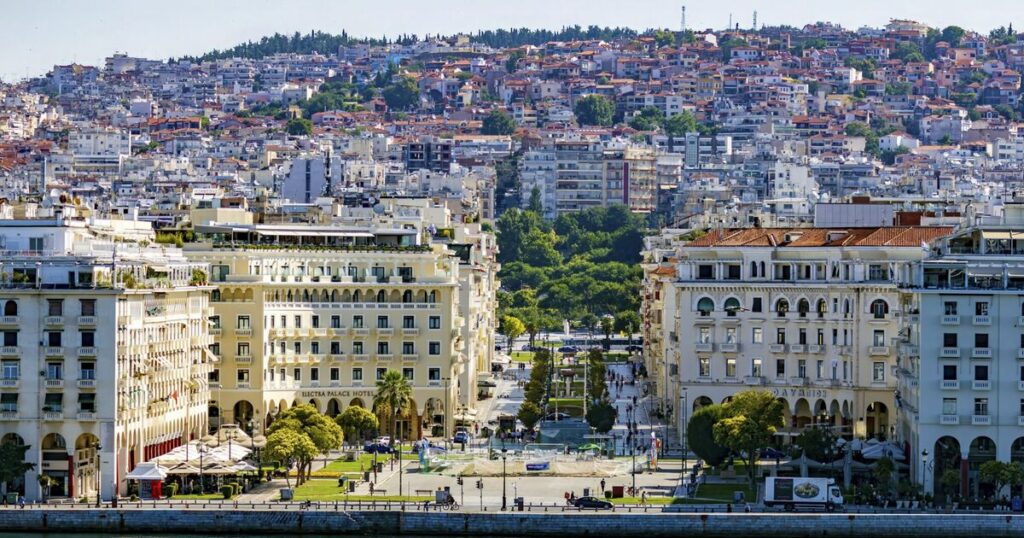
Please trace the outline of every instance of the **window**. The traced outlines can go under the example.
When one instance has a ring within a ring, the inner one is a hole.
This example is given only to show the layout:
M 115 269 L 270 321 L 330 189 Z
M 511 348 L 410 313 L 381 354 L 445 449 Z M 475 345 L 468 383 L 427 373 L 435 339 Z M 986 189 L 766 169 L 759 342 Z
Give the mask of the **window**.
M 824 330 L 822 329 L 817 329 L 816 340 L 816 344 L 822 347 L 825 343 L 824 336 Z
M 296 381 L 300 381 L 301 379 L 301 368 L 294 368 L 293 371 L 293 380 Z
M 95 331 L 80 331 L 80 341 L 82 347 L 95 347 Z
M 806 378 L 807 376 L 806 359 L 799 359 L 797 365 L 798 367 L 797 376 L 801 378 Z
M 221 320 L 220 316 L 210 316 L 209 320 L 212 329 L 221 329 Z M 271 320 L 273 319 L 272 317 Z
M 353 328 L 364 328 L 364 320 L 362 315 L 355 315 L 357 316 L 353 316 Z
M 297 328 L 302 328 L 302 316 L 300 315 L 296 315 L 293 317 L 294 321 L 294 327 Z
M 352 369 L 352 381 L 363 381 L 363 369 L 360 367 L 356 367 Z
M 823 318 L 827 311 L 827 302 L 823 299 L 818 299 L 816 306 L 817 315 L 819 318 Z
M 44 399 L 43 412 L 50 412 L 59 413 L 63 411 L 63 393 L 47 393 Z
M 751 304 L 751 312 L 762 312 L 762 297 L 753 297 Z
M 237 350 L 236 355 L 242 357 L 246 357 L 250 355 L 250 344 L 247 342 L 242 342 L 237 344 Z
M 414 378 L 414 369 L 410 367 L 407 367 L 402 369 L 403 377 L 407 380 L 412 381 Z
M 430 368 L 428 371 L 428 381 L 440 381 L 441 377 L 440 368 Z
M 96 310 L 96 303 L 95 299 L 80 299 L 80 308 L 81 316 L 95 316 Z
M 874 362 L 872 370 L 872 380 L 875 382 L 885 382 L 885 362 Z
M 699 327 L 699 343 L 705 344 L 711 342 L 710 331 L 710 327 Z
M 319 355 L 320 353 L 320 342 L 316 341 L 314 341 L 310 343 L 310 353 L 314 355 Z
M 777 328 L 776 339 L 776 344 L 786 344 L 786 329 L 782 328 Z
M 311 327 L 315 329 L 320 327 L 320 319 L 318 315 L 312 315 L 311 318 Z
M 701 357 L 703 358 L 699 358 L 699 377 L 710 377 L 710 359 L 706 357 Z
M 943 402 L 942 413 L 945 415 L 957 415 L 957 398 L 943 398 Z
M 886 278 L 886 274 L 882 265 L 880 264 L 872 264 L 868 266 L 868 279 L 872 281 L 885 280 Z
M 389 343 L 387 342 L 377 342 L 377 355 L 390 355 Z
M 47 341 L 47 346 L 54 347 L 60 347 L 62 344 L 62 331 L 49 331 L 46 333 Z
M 885 345 L 885 330 L 873 330 L 873 336 L 872 345 L 876 347 L 881 347 Z
M 798 302 L 798 305 L 797 305 L 799 317 L 803 318 L 807 316 L 810 308 L 809 303 L 806 299 L 801 298 Z
M 333 329 L 337 329 L 341 328 L 340 320 L 340 316 L 336 315 L 332 315 L 330 321 L 332 330 Z
M 294 345 L 294 353 L 298 355 L 302 353 L 302 343 L 300 342 L 294 342 L 293 347 Z
M 776 312 L 779 317 L 785 317 L 788 311 L 789 307 L 789 303 L 784 299 L 779 299 L 776 304 Z
M 18 393 L 4 393 L 0 395 L 0 412 L 7 412 L 12 413 L 17 412 L 17 407 Z
M 3 331 L 3 345 L 7 347 L 12 347 L 18 345 L 18 331 Z
M 736 377 L 736 360 L 733 358 L 727 358 L 726 361 L 726 377 Z
M 16 360 L 5 360 L 0 363 L 0 374 L 2 374 L 2 379 L 19 379 L 20 375 L 20 361 Z
M 737 343 L 737 327 L 727 327 L 725 335 L 725 342 L 729 344 L 733 344 Z
M 249 370 L 247 369 L 239 369 L 237 371 L 236 378 L 237 382 L 242 383 L 247 383 L 250 381 Z
M 752 330 L 752 335 L 751 342 L 757 344 L 763 343 L 763 329 L 760 327 L 753 327 Z
M 92 413 L 96 411 L 95 402 L 96 393 L 79 393 L 78 397 L 79 411 L 85 413 Z
M 335 382 L 340 380 L 340 368 L 332 367 L 329 371 L 329 381 Z
M 714 274 L 713 265 L 703 264 L 698 266 L 698 270 L 697 279 L 702 280 L 710 280 L 714 278 Z
M 415 318 L 412 316 L 403 316 L 403 329 L 411 329 L 415 328 Z
M 241 329 L 248 329 L 251 327 L 250 322 L 250 317 L 247 315 L 241 315 L 237 317 L 237 323 L 236 328 Z
M 697 306 L 697 310 L 701 316 L 709 316 L 714 309 L 714 303 L 712 299 L 707 297 L 702 297 L 698 302 Z
M 428 351 L 429 355 L 441 355 L 441 347 L 440 342 L 429 342 Z
M 975 305 L 975 315 L 980 316 L 987 316 L 989 311 L 989 302 L 976 302 Z
M 428 321 L 428 325 L 429 329 L 440 329 L 441 325 L 440 316 L 430 316 Z
M 974 346 L 977 348 L 989 348 L 989 335 L 986 333 L 975 333 L 974 338 Z
M 974 370 L 974 379 L 978 381 L 989 381 L 989 369 L 987 365 L 975 365 Z
M 943 367 L 943 380 L 950 381 L 958 379 L 958 369 L 957 365 L 949 364 L 945 364 Z
M 824 360 L 817 360 L 815 365 L 816 369 L 816 379 L 824 379 Z
M 781 378 L 785 377 L 786 373 L 786 363 L 785 359 L 776 359 L 776 377 Z
M 806 329 L 802 328 L 801 327 L 798 331 L 798 344 L 802 345 L 806 345 L 807 343 L 807 334 Z
M 55 362 L 48 362 L 46 369 L 46 378 L 52 380 L 58 380 L 63 379 L 63 362 L 53 361 Z
M 384 379 L 385 373 L 386 375 L 387 368 L 376 368 L 376 380 L 380 380 Z
M 944 304 L 944 315 L 957 315 L 957 303 L 954 301 L 945 301 Z
M 957 333 L 943 333 L 943 347 L 958 347 L 957 337 Z
M 739 265 L 731 264 L 726 266 L 726 274 L 725 278 L 728 280 L 741 280 L 741 266 Z
M 405 355 L 411 355 L 415 354 L 415 347 L 413 342 L 403 342 L 402 347 L 402 353 Z
M 360 355 L 364 353 L 364 351 L 363 342 L 359 341 L 355 341 L 357 342 L 353 342 L 353 354 L 358 355 Z
M 319 368 L 313 366 L 310 370 L 310 380 L 316 382 L 314 381 L 319 381 Z
M 877 319 L 884 319 L 888 312 L 888 306 L 886 302 L 880 299 L 872 302 L 870 308 L 874 318 Z
M 209 372 L 208 377 L 208 382 L 212 385 L 216 385 L 220 383 L 219 369 L 214 369 Z
M 751 375 L 755 377 L 762 377 L 762 359 L 756 358 L 751 360 Z
M 330 354 L 335 355 L 341 355 L 341 343 L 338 341 L 331 341 L 330 344 Z
M 974 398 L 974 415 L 980 416 L 984 416 L 988 415 L 988 398 Z
M 47 299 L 48 307 L 48 316 L 63 316 L 63 299 Z

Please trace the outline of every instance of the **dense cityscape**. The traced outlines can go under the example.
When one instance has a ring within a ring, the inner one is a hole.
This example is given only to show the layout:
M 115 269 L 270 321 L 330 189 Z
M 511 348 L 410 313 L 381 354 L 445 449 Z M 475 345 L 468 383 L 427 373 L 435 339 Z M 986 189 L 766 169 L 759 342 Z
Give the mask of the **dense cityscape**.
M 55 64 L 46 74 L 0 82 L 0 491 L 6 514 L 149 509 L 309 511 L 456 511 L 482 518 L 484 512 L 605 510 L 654 516 L 818 510 L 871 514 L 933 513 L 940 528 L 980 529 L 978 521 L 941 521 L 958 513 L 1005 513 L 1004 532 L 1024 533 L 1024 505 L 1024 329 L 1024 36 L 1008 26 L 983 30 L 880 17 L 878 25 L 851 29 L 830 22 L 778 27 L 732 17 L 726 29 L 691 29 L 683 6 L 670 29 L 582 26 L 364 38 L 344 31 L 277 34 L 191 56 L 151 59 L 113 51 L 101 65 Z M 0 531 L 39 530 L 44 522 L 0 524 Z M 628 534 L 658 528 L 651 518 L 630 521 Z

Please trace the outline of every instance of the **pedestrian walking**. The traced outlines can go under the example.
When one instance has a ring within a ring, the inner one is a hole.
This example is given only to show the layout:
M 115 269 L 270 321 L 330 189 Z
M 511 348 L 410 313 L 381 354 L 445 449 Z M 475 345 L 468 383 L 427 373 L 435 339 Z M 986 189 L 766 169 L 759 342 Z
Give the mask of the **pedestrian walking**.
M 25 499 L 23 495 L 19 495 L 18 501 L 20 509 L 24 509 L 25 505 Z
M 602 494 L 604 493 L 606 484 L 605 479 L 602 478 L 600 482 L 600 485 Z
M 372 496 L 374 493 L 374 482 L 370 480 L 369 485 L 370 495 Z
M 640 504 L 643 506 L 645 506 L 647 502 L 647 495 L 646 491 L 642 491 L 641 493 Z

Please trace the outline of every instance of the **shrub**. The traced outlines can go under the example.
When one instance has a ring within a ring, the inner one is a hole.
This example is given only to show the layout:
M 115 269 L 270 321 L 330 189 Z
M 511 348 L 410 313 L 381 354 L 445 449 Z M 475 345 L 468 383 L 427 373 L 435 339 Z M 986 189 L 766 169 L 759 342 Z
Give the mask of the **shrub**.
M 234 488 L 230 485 L 224 485 L 219 489 L 225 500 L 229 500 L 233 497 Z
M 170 498 L 174 497 L 177 493 L 178 489 L 178 483 L 171 483 L 166 486 L 165 491 L 165 498 Z

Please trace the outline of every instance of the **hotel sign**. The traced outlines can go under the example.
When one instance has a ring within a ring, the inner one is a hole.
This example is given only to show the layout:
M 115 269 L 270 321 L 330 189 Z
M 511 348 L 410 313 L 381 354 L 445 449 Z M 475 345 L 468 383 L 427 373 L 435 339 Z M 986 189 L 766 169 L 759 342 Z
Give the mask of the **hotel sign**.
M 342 397 L 370 397 L 374 396 L 376 392 L 376 388 L 371 389 L 328 389 L 301 391 L 301 397 L 306 398 L 319 398 Z
M 826 389 L 804 388 L 773 388 L 772 391 L 773 395 L 778 398 L 819 398 L 829 400 L 832 396 L 831 391 Z

